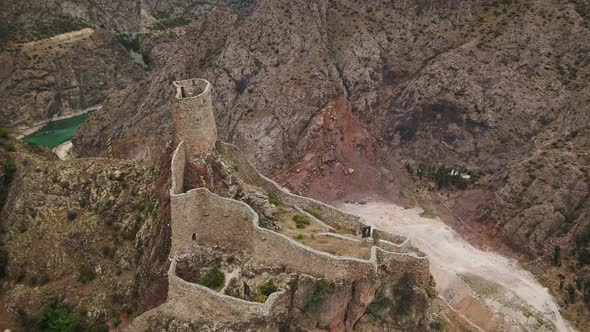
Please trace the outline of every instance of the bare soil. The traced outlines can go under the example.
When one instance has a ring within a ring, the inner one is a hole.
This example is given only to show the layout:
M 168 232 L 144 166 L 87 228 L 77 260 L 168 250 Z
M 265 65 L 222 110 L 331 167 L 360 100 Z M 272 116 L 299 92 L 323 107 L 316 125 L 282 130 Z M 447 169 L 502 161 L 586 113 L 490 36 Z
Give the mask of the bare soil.
M 524 330 L 545 331 L 574 331 L 569 323 L 562 318 L 558 305 L 548 290 L 539 283 L 532 274 L 520 267 L 517 261 L 489 251 L 483 251 L 471 245 L 438 218 L 428 219 L 419 217 L 420 208 L 405 209 L 394 204 L 378 202 L 371 202 L 365 205 L 345 204 L 340 207 L 346 211 L 364 217 L 367 223 L 377 228 L 406 236 L 419 248 L 429 255 L 431 272 L 437 284 L 437 289 L 440 298 L 465 319 L 482 331 L 520 331 Z
M 338 256 L 345 256 L 366 259 L 370 259 L 370 248 L 362 245 L 362 244 L 352 240 L 352 236 L 348 234 L 339 234 L 351 237 L 351 240 L 341 239 L 341 238 L 318 234 L 328 232 L 323 226 L 308 218 L 309 224 L 302 228 L 297 228 L 297 224 L 293 220 L 293 216 L 298 215 L 297 211 L 284 205 L 280 210 L 279 217 L 279 221 L 281 228 L 279 232 L 298 241 L 303 244 L 312 248 L 318 250 Z

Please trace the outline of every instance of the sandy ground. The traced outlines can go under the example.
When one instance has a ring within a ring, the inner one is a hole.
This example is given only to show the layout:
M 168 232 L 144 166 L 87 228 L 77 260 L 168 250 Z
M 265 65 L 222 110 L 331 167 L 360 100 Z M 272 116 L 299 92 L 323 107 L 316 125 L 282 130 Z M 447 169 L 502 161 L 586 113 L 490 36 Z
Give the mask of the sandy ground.
M 496 253 L 479 250 L 468 243 L 439 219 L 429 219 L 420 217 L 421 208 L 406 209 L 390 203 L 371 202 L 365 205 L 344 204 L 339 207 L 345 211 L 364 217 L 367 223 L 377 228 L 407 236 L 413 244 L 429 255 L 432 276 L 436 279 L 439 297 L 451 307 L 453 311 L 468 322 L 473 331 L 575 331 L 560 315 L 557 304 L 547 289 L 537 282 L 533 275 L 521 268 L 515 260 L 507 258 Z

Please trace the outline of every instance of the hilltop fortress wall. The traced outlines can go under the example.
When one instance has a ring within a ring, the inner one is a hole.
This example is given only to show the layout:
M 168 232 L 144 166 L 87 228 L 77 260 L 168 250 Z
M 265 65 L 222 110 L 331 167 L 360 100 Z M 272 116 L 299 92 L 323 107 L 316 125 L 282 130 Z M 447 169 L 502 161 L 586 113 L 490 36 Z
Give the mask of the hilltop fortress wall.
M 365 225 L 362 218 L 345 213 L 318 201 L 292 194 L 258 172 L 235 146 L 215 141 L 217 137 L 210 97 L 210 84 L 202 80 L 189 80 L 174 83 L 176 89 L 174 105 L 175 140 L 178 144 L 171 161 L 171 186 L 170 193 L 172 241 L 170 253 L 171 265 L 168 274 L 168 298 L 165 304 L 138 317 L 128 329 L 141 330 L 160 317 L 172 316 L 185 321 L 194 321 L 205 317 L 215 322 L 261 322 L 271 330 L 270 326 L 285 319 L 292 304 L 291 289 L 275 292 L 262 304 L 229 296 L 195 283 L 184 280 L 176 274 L 176 262 L 204 247 L 219 247 L 240 252 L 249 258 L 253 267 L 281 269 L 286 272 L 326 279 L 331 282 L 356 284 L 373 283 L 383 280 L 398 280 L 405 272 L 415 275 L 416 286 L 428 287 L 430 276 L 428 258 L 410 245 L 405 238 L 375 230 L 370 238 L 361 240 L 358 235 Z M 258 214 L 247 204 L 241 201 L 222 197 L 204 188 L 197 188 L 184 192 L 184 181 L 188 163 L 197 157 L 213 150 L 238 170 L 243 181 L 271 193 L 298 211 L 311 210 L 325 223 L 335 229 L 358 236 L 351 238 L 341 235 L 333 235 L 349 241 L 351 246 L 370 246 L 370 259 L 335 255 L 309 247 L 283 234 L 261 227 Z
M 310 248 L 282 234 L 260 227 L 258 215 L 246 204 L 240 201 L 221 197 L 202 188 L 194 189 L 182 194 L 174 194 L 179 189 L 174 186 L 171 190 L 172 222 L 172 239 L 171 256 L 175 257 L 190 253 L 193 246 L 204 245 L 217 245 L 247 252 L 252 258 L 255 264 L 261 266 L 281 266 L 292 272 L 307 274 L 332 280 L 346 280 L 351 281 L 368 278 L 375 275 L 377 267 L 377 250 L 383 250 L 373 246 L 370 260 L 356 258 L 336 256 Z M 174 154 L 172 174 L 174 178 L 181 177 L 177 173 L 180 169 L 173 166 L 183 164 L 183 153 L 178 151 L 184 147 L 180 145 Z M 408 252 L 408 258 L 420 261 L 425 259 Z M 351 240 L 351 245 L 357 244 Z M 386 254 L 382 259 L 388 259 Z

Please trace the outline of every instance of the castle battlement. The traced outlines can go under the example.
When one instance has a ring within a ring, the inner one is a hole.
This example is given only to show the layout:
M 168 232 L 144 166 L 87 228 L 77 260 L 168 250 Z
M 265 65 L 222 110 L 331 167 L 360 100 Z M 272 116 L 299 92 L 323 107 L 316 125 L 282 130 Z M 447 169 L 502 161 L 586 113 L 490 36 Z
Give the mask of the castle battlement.
M 208 81 L 201 79 L 191 79 L 173 82 L 174 94 L 172 109 L 173 115 L 173 133 L 175 144 L 184 142 L 190 156 L 197 156 L 209 152 L 215 148 L 215 143 L 217 140 L 217 132 L 212 102 L 211 85 Z

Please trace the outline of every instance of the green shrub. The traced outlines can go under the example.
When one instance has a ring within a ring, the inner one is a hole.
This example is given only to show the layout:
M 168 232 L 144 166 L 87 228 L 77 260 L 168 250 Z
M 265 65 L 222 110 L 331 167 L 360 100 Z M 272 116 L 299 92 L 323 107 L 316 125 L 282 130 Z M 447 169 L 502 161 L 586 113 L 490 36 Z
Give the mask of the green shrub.
M 260 292 L 264 295 L 268 297 L 271 294 L 277 291 L 278 288 L 277 287 L 272 281 L 268 281 L 268 282 L 261 284 L 259 287 Z
M 13 159 L 7 159 L 4 164 L 4 182 L 5 184 L 9 184 L 12 180 L 13 176 L 16 171 L 16 165 Z
M 103 246 L 100 250 L 101 255 L 104 257 L 112 259 L 114 256 L 115 250 L 112 248 L 108 246 Z
M 94 280 L 96 277 L 95 271 L 91 268 L 89 267 L 85 264 L 80 264 L 77 269 L 78 275 L 79 273 L 78 279 L 80 282 L 85 283 Z
M 198 279 L 198 284 L 202 285 L 211 289 L 217 289 L 223 286 L 225 278 L 223 271 L 216 267 L 212 269 Z
M 225 289 L 223 294 L 238 298 L 242 298 L 240 292 L 240 290 L 238 284 L 238 279 L 234 278 L 232 278 L 229 282 L 227 287 Z
M 10 129 L 2 128 L 0 128 L 0 147 L 9 152 L 13 152 L 17 150 L 16 149 L 13 140 L 13 135 Z
M 273 205 L 278 206 L 281 204 L 281 200 L 275 195 L 274 194 L 269 192 L 268 195 L 269 202 Z
M 6 250 L 2 249 L 0 249 L 0 278 L 2 278 L 6 276 L 6 269 L 8 265 L 8 253 Z
M 328 293 L 329 288 L 329 284 L 326 280 L 320 279 L 315 283 L 314 288 L 312 294 L 304 306 L 304 310 L 307 311 L 313 307 L 325 298 Z
M 115 37 L 116 41 L 123 45 L 126 49 L 130 51 L 134 51 L 136 53 L 141 53 L 141 40 L 140 35 L 139 35 L 117 34 Z
M 400 279 L 396 286 L 394 290 L 396 299 L 396 312 L 403 315 L 408 314 L 411 310 L 417 299 L 416 298 L 413 288 L 415 284 L 415 280 L 413 275 L 406 272 Z
M 24 311 L 20 310 L 18 312 L 19 321 L 26 331 L 40 331 L 63 332 L 75 332 L 81 330 L 80 322 L 80 318 L 77 313 L 73 313 L 68 310 L 55 299 L 51 299 L 41 307 L 38 316 L 28 317 Z
M 38 277 L 34 275 L 32 275 L 27 278 L 27 285 L 31 286 L 32 287 L 36 286 L 37 284 Z
M 434 318 L 432 322 L 430 324 L 431 329 L 435 331 L 447 331 L 448 329 L 447 324 L 441 319 L 437 317 L 438 318 Z
M 116 328 L 121 324 L 121 319 L 117 317 L 118 318 L 113 319 L 112 324 L 113 327 Z
M 49 281 L 49 277 L 47 275 L 43 274 L 37 278 L 37 285 L 42 286 L 48 283 Z
M 367 312 L 371 315 L 377 318 L 381 318 L 382 316 L 382 312 L 387 308 L 391 306 L 391 302 L 388 298 L 381 296 L 372 301 L 367 308 Z
M 67 215 L 67 219 L 71 221 L 75 220 L 77 217 L 77 213 L 74 211 L 68 211 Z

